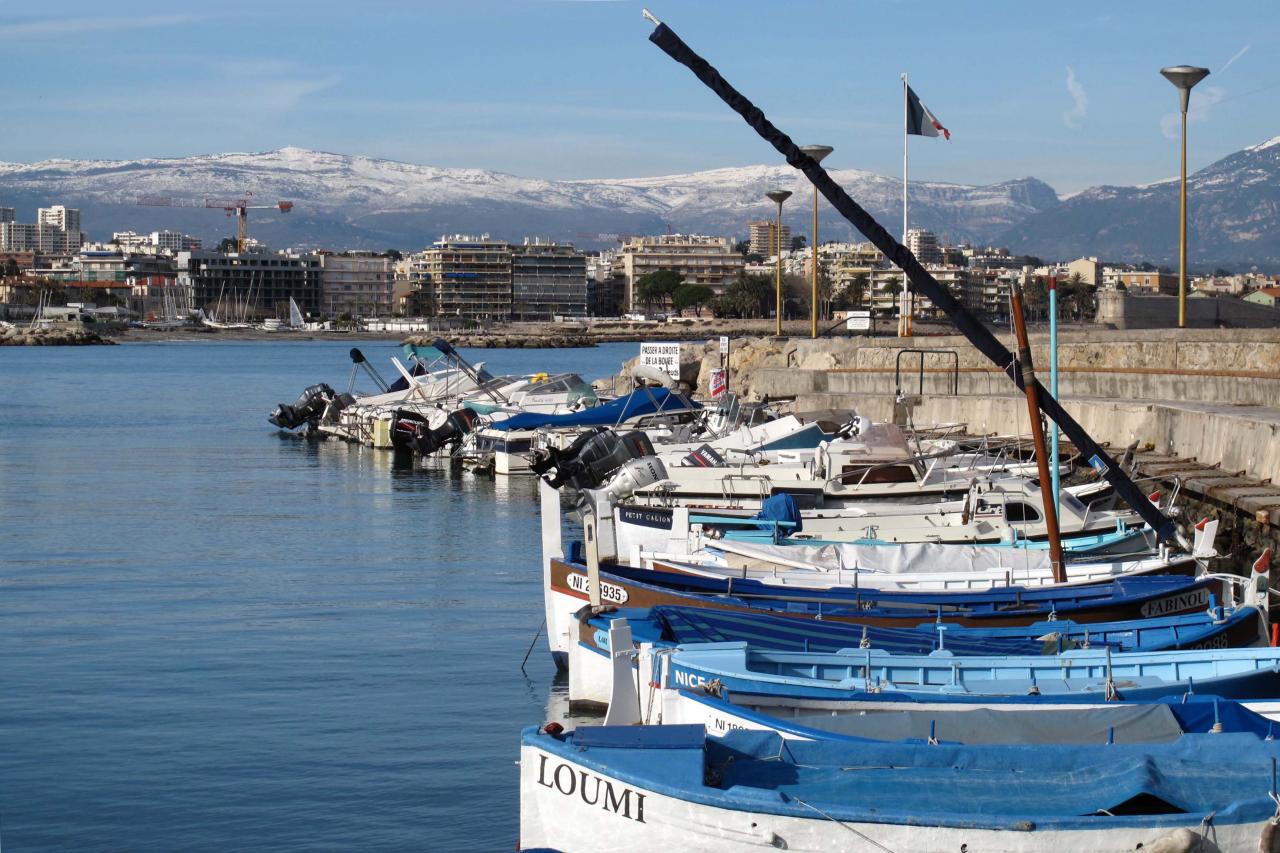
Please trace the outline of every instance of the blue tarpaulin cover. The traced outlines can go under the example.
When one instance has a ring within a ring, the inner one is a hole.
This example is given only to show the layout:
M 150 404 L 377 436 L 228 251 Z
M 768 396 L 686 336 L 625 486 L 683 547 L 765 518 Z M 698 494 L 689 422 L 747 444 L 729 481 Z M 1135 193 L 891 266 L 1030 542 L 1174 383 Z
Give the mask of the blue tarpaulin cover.
M 788 493 L 777 493 L 768 498 L 761 504 L 761 509 L 753 518 L 764 520 L 791 523 L 792 527 L 787 528 L 788 532 L 793 534 L 802 532 L 803 526 L 801 513 L 793 497 Z
M 700 404 L 682 395 L 664 388 L 637 389 L 625 396 L 580 411 L 556 415 L 531 412 L 523 412 L 492 424 L 491 428 L 499 431 L 536 429 L 546 427 L 571 427 L 610 426 L 642 416 L 664 412 L 674 412 L 701 408 Z

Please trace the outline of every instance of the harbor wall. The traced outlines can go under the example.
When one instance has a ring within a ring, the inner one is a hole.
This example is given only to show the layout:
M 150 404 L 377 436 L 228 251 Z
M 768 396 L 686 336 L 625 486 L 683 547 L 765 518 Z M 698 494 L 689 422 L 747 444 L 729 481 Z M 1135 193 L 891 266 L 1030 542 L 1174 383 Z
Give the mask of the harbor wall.
M 1098 296 L 1098 308 L 1095 320 L 1098 324 L 1126 330 L 1167 328 L 1178 323 L 1178 297 L 1170 295 L 1142 295 L 1117 291 L 1099 291 Z M 1266 306 L 1244 301 L 1233 296 L 1191 295 L 1186 301 L 1186 323 L 1191 328 L 1216 328 L 1222 326 L 1237 328 L 1272 328 L 1280 326 L 1280 310 Z
M 1063 396 L 1098 397 L 1120 400 L 1174 400 L 1222 404 L 1273 406 L 1280 400 L 1280 330 L 1096 330 L 1064 332 L 1059 343 L 1060 388 Z M 1014 393 L 1008 379 L 964 338 L 955 334 L 902 339 L 857 337 L 817 338 L 746 337 L 733 339 L 729 360 L 731 388 L 748 399 L 791 397 L 806 394 L 948 394 L 987 396 Z M 721 364 L 716 340 L 683 344 L 682 379 L 701 393 L 707 392 L 711 369 Z M 1048 335 L 1032 334 L 1031 343 L 1037 371 L 1047 385 Z M 1006 348 L 1015 348 L 1011 333 L 997 333 Z M 615 384 L 626 385 L 630 361 Z

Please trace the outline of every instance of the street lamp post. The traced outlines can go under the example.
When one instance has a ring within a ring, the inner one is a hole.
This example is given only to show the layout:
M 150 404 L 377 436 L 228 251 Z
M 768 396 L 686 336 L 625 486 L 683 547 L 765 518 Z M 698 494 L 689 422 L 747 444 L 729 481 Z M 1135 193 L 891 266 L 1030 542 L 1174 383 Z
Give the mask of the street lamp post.
M 818 189 L 814 185 L 813 196 L 813 237 L 811 249 L 812 267 L 811 310 L 811 337 L 816 339 L 818 335 L 818 293 L 819 259 L 818 252 L 819 242 L 818 219 Z M 822 145 L 801 146 L 800 150 L 815 161 L 819 163 L 833 151 L 833 147 Z
M 792 195 L 791 191 L 779 189 L 775 189 L 766 194 L 768 198 L 777 204 L 777 216 L 774 235 L 775 241 L 776 268 L 775 272 L 776 302 L 776 315 L 775 332 L 776 336 L 781 337 L 782 333 L 782 314 L 783 310 L 782 287 L 782 263 L 781 259 L 782 243 L 782 203 Z
M 1179 281 L 1178 326 L 1184 329 L 1186 325 L 1186 306 L 1187 290 L 1186 277 L 1187 255 L 1187 158 L 1186 154 L 1187 120 L 1190 92 L 1194 86 L 1210 73 L 1208 69 L 1194 66 L 1182 65 L 1163 68 L 1160 73 L 1178 88 L 1180 96 L 1181 120 L 1180 223 L 1179 228 Z

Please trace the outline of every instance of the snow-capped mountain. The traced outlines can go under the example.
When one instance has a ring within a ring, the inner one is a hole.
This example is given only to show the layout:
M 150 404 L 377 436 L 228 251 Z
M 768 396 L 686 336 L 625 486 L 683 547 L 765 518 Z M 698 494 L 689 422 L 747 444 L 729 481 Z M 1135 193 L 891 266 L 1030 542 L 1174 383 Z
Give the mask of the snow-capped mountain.
M 285 148 L 276 151 L 120 161 L 51 160 L 33 164 L 0 164 L 0 205 L 18 207 L 20 220 L 34 219 L 34 207 L 57 203 L 79 207 L 91 239 L 106 239 L 112 230 L 176 228 L 213 240 L 231 234 L 233 226 L 214 211 L 136 206 L 137 199 L 150 196 L 233 199 L 248 191 L 265 204 L 282 198 L 296 202 L 291 214 L 265 211 L 251 213 L 251 233 L 275 245 L 328 246 L 338 248 L 419 248 L 447 233 L 487 232 L 506 239 L 540 236 L 604 246 L 617 233 L 661 233 L 669 226 L 677 231 L 744 236 L 749 219 L 773 216 L 774 208 L 763 193 L 778 186 L 797 193 L 784 212 L 796 233 L 806 233 L 812 194 L 802 175 L 787 166 L 747 166 L 652 178 L 560 181 L 525 178 L 486 170 L 424 166 L 373 158 Z M 986 241 L 1029 216 L 1058 203 L 1050 186 L 1030 178 L 982 187 L 924 182 L 911 184 L 912 223 L 950 238 Z M 891 227 L 901 219 L 901 182 L 857 169 L 832 172 L 850 194 Z M 824 236 L 851 239 L 851 228 L 823 203 Z
M 1053 258 L 1070 258 L 1086 254 L 1114 260 L 1143 260 L 1176 266 L 1178 246 L 1179 180 L 1175 178 L 1139 187 L 1102 186 L 1091 188 L 1035 213 L 1006 232 L 1000 240 L 1020 250 Z M 1202 268 L 1224 266 L 1237 269 L 1251 264 L 1274 270 L 1280 263 L 1280 136 L 1229 155 L 1188 177 L 1188 221 L 1189 265 Z
M 292 212 L 253 211 L 250 232 L 273 246 L 419 249 L 447 233 L 487 233 L 507 239 L 536 236 L 572 241 L 587 248 L 608 246 L 617 234 L 654 234 L 668 229 L 743 237 L 751 219 L 772 218 L 775 208 L 763 195 L 776 186 L 794 191 L 783 212 L 796 234 L 808 233 L 812 191 L 802 175 L 785 165 L 754 165 L 659 177 L 568 181 L 527 178 L 479 169 L 437 167 L 285 147 L 276 151 L 120 161 L 51 160 L 33 164 L 0 164 L 0 206 L 17 206 L 20 221 L 32 221 L 36 207 L 59 203 L 80 207 L 91 239 L 106 239 L 113 230 L 147 231 L 167 227 L 201 235 L 210 243 L 233 233 L 233 223 L 210 210 L 136 206 L 145 196 L 234 199 L 249 191 L 264 204 L 284 199 L 296 202 Z M 1138 187 L 1096 186 L 1061 200 L 1048 185 L 1031 177 L 985 186 L 919 182 L 911 186 L 911 222 L 946 239 L 990 243 L 1052 259 L 1094 255 L 1108 259 L 1171 263 L 1176 259 L 1177 179 Z M 1190 182 L 1191 261 L 1196 266 L 1280 265 L 1280 136 L 1231 155 L 1192 175 Z M 850 168 L 832 173 L 846 190 L 893 232 L 901 219 L 901 181 Z M 859 239 L 824 201 L 822 208 L 823 239 Z

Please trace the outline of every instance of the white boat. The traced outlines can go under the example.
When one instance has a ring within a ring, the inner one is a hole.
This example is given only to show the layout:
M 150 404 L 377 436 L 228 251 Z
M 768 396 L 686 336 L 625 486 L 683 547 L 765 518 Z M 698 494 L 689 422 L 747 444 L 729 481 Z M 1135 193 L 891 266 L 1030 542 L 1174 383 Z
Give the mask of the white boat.
M 1005 457 L 962 451 L 951 441 L 936 442 L 923 453 L 911 449 L 900 427 L 892 424 L 870 424 L 858 419 L 861 427 L 840 433 L 815 447 L 751 452 L 751 448 L 724 444 L 725 452 L 687 459 L 690 447 L 666 450 L 660 446 L 654 448 L 667 469 L 667 477 L 637 490 L 632 502 L 649 506 L 695 505 L 703 508 L 756 509 L 771 495 L 785 490 L 804 508 L 841 508 L 856 502 L 935 499 L 965 494 L 976 479 L 999 476 L 1028 477 L 1037 474 L 1037 466 Z M 707 443 L 716 452 L 716 443 Z
M 558 725 L 525 729 L 520 742 L 520 849 L 633 853 L 682 849 L 723 853 L 765 849 L 804 851 L 982 851 L 986 853 L 1059 853 L 1063 851 L 1221 851 L 1229 853 L 1272 851 L 1276 828 L 1272 776 L 1280 745 L 1247 723 L 1222 734 L 1196 733 L 1203 714 L 1193 721 L 1176 720 L 1180 737 L 1158 743 L 991 745 L 868 740 L 855 743 L 789 740 L 770 732 L 737 731 L 712 739 L 701 725 L 581 727 L 568 734 Z M 1188 716 L 1184 708 L 1166 712 Z

